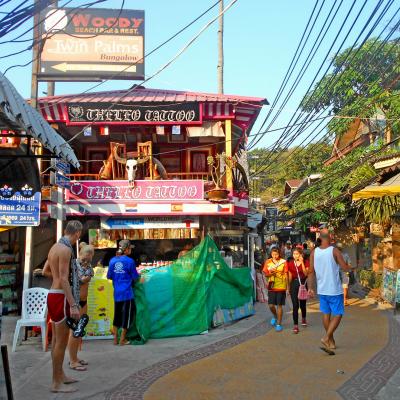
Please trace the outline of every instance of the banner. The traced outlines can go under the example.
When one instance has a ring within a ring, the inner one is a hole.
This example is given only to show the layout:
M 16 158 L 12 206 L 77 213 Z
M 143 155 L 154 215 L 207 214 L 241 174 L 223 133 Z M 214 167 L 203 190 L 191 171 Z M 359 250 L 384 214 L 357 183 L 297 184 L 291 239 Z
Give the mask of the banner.
M 94 270 L 95 273 L 89 284 L 88 299 L 88 308 L 89 322 L 86 328 L 87 339 L 99 337 L 103 338 L 112 336 L 112 331 L 114 312 L 113 287 L 111 281 L 107 279 L 107 268 L 96 267 Z
M 70 190 L 67 193 L 67 201 L 76 200 L 86 200 L 109 203 L 115 201 L 124 201 L 131 200 L 138 201 L 142 200 L 171 201 L 181 201 L 204 200 L 204 184 L 202 180 L 184 180 L 180 181 L 172 180 L 153 181 L 145 180 L 141 180 L 135 181 L 135 184 L 132 188 L 127 180 L 115 180 L 113 181 L 79 181 L 71 182 Z
M 94 103 L 86 103 L 69 103 L 67 107 L 67 125 L 85 125 L 89 123 L 93 124 L 110 125 L 124 124 L 129 123 L 152 124 L 156 125 L 187 124 L 202 123 L 201 104 L 196 102 L 174 103 L 126 103 L 116 105 L 110 102 Z

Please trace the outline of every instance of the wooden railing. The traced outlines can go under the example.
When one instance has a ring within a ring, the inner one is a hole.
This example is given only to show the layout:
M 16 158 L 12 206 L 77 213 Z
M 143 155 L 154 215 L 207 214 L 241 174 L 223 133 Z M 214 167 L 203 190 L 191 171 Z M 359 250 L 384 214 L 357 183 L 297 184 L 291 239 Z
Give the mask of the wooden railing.
M 212 176 L 208 173 L 203 173 L 183 172 L 178 172 L 176 173 L 168 173 L 168 179 L 185 180 L 199 180 L 210 181 Z

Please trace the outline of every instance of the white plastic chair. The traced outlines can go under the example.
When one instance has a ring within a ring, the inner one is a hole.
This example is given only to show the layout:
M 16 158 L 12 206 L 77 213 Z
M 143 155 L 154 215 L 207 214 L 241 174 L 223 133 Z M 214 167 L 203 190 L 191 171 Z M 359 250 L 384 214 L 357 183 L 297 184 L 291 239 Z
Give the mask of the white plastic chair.
M 37 326 L 41 326 L 41 332 L 43 351 L 46 351 L 47 323 L 47 296 L 49 291 L 47 289 L 39 288 L 31 288 L 23 291 L 22 308 L 22 318 L 17 321 L 13 341 L 12 351 L 15 352 L 16 346 L 19 339 L 21 327 Z

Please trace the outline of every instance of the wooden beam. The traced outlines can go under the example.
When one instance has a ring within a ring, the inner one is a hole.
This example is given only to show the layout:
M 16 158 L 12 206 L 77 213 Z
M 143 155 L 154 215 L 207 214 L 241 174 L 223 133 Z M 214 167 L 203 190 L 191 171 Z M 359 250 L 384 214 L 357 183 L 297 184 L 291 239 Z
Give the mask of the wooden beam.
M 225 152 L 227 157 L 232 157 L 232 121 L 230 120 L 225 120 Z M 233 180 L 232 169 L 228 168 L 227 167 L 226 174 L 226 186 L 228 190 L 232 191 L 233 189 Z

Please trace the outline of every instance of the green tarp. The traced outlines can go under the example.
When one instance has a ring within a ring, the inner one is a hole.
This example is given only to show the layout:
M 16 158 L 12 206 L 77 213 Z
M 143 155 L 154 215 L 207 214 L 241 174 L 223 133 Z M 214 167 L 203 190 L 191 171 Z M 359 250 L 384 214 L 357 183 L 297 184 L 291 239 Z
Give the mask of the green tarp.
M 150 338 L 159 338 L 194 335 L 207 331 L 212 325 L 214 312 L 219 309 L 233 309 L 241 306 L 252 300 L 253 292 L 253 282 L 248 268 L 231 269 L 226 264 L 220 254 L 216 245 L 210 237 L 206 237 L 202 242 L 187 254 L 169 266 L 159 268 L 142 273 L 141 281 L 135 285 L 136 321 L 129 330 L 127 337 L 135 344 L 143 344 Z

